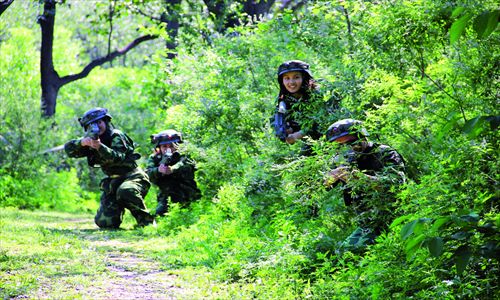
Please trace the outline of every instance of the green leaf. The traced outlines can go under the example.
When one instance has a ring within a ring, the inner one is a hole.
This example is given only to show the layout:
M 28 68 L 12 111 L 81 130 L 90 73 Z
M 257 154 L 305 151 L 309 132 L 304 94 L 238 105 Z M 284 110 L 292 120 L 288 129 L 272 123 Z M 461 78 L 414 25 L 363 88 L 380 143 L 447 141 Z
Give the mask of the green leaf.
M 478 35 L 479 38 L 485 38 L 489 36 L 496 28 L 498 24 L 498 20 L 500 15 L 500 10 L 495 10 L 493 11 L 486 11 L 484 12 L 475 19 L 474 25 L 474 29 Z
M 401 239 L 404 240 L 405 240 L 413 233 L 414 229 L 418 222 L 418 220 L 415 220 L 411 222 L 404 225 L 402 229 L 401 230 Z
M 467 245 L 463 245 L 456 250 L 454 254 L 454 258 L 456 267 L 457 268 L 457 272 L 459 275 L 463 273 L 472 255 L 472 253 Z
M 440 144 L 442 143 L 442 139 L 446 136 L 448 136 L 450 131 L 455 127 L 458 122 L 462 117 L 461 116 L 458 112 L 452 112 L 452 113 L 448 115 L 447 119 L 449 120 L 442 129 L 438 132 L 434 141 L 435 143 Z
M 465 123 L 463 128 L 463 132 L 473 138 L 478 136 L 482 131 L 484 128 L 483 124 L 484 125 L 486 120 L 486 116 L 480 116 L 469 120 Z
M 497 129 L 500 121 L 500 116 L 479 116 L 469 120 L 464 124 L 463 128 L 463 132 L 472 138 L 476 137 L 488 128 L 487 124 L 489 124 L 489 129 L 493 131 Z
M 397 226 L 407 220 L 413 216 L 407 215 L 404 216 L 401 216 L 397 218 L 391 223 L 390 227 L 393 228 Z
M 452 18 L 455 18 L 459 16 L 465 9 L 465 7 L 458 7 L 454 9 L 452 13 Z
M 462 34 L 466 26 L 472 17 L 472 13 L 468 13 L 463 16 L 453 23 L 450 29 L 450 43 L 452 44 L 456 42 Z
M 443 248 L 444 244 L 443 239 L 440 237 L 432 237 L 434 238 L 430 238 L 427 242 L 427 244 L 430 254 L 435 257 L 436 257 L 440 256 L 443 252 Z
M 478 214 L 474 212 L 471 212 L 470 214 L 464 215 L 460 217 L 460 220 L 465 221 L 465 222 L 470 224 L 471 225 L 475 225 L 479 222 L 480 218 Z
M 495 242 L 491 241 L 490 241 L 480 247 L 479 254 L 483 256 L 484 257 L 492 258 L 496 258 L 498 255 L 499 250 L 500 252 L 500 248 Z
M 415 234 L 419 234 L 423 233 L 425 228 L 424 224 L 425 222 L 429 222 L 431 220 L 428 218 L 420 218 L 415 226 L 414 225 L 413 231 Z
M 405 251 L 407 255 L 408 257 L 416 251 L 416 249 L 420 248 L 425 238 L 425 234 L 421 234 L 412 239 L 410 239 L 407 243 L 405 247 Z
M 450 221 L 450 217 L 443 217 L 436 219 L 431 229 L 435 232 L 439 230 L 443 225 Z
M 472 233 L 461 231 L 460 231 L 456 233 L 452 235 L 451 234 L 451 238 L 455 239 L 456 240 L 465 240 L 472 235 L 470 234 Z

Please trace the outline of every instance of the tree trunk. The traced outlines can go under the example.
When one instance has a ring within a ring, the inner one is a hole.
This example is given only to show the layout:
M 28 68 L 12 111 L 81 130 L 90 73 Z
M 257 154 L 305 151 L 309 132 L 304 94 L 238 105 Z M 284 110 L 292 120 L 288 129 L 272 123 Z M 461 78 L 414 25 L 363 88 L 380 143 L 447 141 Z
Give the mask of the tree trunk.
M 45 0 L 43 14 L 37 19 L 41 27 L 41 48 L 40 63 L 41 85 L 42 92 L 41 105 L 42 115 L 48 117 L 53 116 L 55 112 L 57 95 L 61 85 L 59 76 L 54 69 L 53 62 L 53 48 L 54 28 L 56 9 L 56 4 L 55 0 Z
M 14 0 L 0 0 L 0 17 L 4 11 L 11 5 L 9 4 L 12 4 Z
M 105 56 L 93 60 L 79 73 L 60 77 L 54 68 L 53 59 L 53 50 L 54 28 L 57 1 L 53 0 L 44 0 L 44 10 L 42 15 L 37 19 L 41 27 L 42 41 L 40 59 L 41 87 L 42 91 L 41 102 L 41 106 L 42 116 L 46 117 L 50 117 L 54 115 L 56 111 L 57 96 L 61 87 L 73 81 L 86 77 L 94 68 L 125 54 L 136 46 L 145 41 L 157 38 L 159 36 L 149 35 L 143 36 L 136 39 L 122 49 L 114 51 Z
M 178 32 L 180 25 L 180 18 L 177 6 L 179 6 L 182 0 L 165 0 L 165 4 L 166 12 L 161 15 L 161 22 L 165 23 L 167 32 L 170 39 L 166 42 L 166 46 L 169 51 L 166 58 L 171 59 L 175 58 L 176 54 L 174 52 L 177 46 L 176 40 Z

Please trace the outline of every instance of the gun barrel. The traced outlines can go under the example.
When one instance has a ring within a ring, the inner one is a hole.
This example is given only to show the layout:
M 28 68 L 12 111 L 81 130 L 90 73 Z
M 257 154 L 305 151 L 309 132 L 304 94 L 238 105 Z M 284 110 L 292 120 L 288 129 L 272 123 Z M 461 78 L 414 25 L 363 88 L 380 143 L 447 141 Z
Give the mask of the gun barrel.
M 99 127 L 96 122 L 89 124 L 88 127 L 86 134 L 86 136 L 91 138 L 95 140 L 97 140 L 99 136 Z
M 60 151 L 64 150 L 64 145 L 65 144 L 61 145 L 47 149 L 41 152 L 40 153 L 40 154 L 44 154 Z

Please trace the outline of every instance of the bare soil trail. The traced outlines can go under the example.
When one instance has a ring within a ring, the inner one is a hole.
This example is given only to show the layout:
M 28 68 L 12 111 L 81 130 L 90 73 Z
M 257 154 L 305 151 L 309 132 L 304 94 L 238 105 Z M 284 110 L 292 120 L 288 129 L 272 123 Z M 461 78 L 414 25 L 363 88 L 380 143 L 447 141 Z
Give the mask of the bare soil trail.
M 139 233 L 135 235 L 129 230 L 101 230 L 94 224 L 92 219 L 67 219 L 62 221 L 70 224 L 65 231 L 69 234 L 73 234 L 77 237 L 90 243 L 89 247 L 94 248 L 100 255 L 107 270 L 103 274 L 103 278 L 96 280 L 89 286 L 80 286 L 78 293 L 84 299 L 139 299 L 143 300 L 180 299 L 198 299 L 195 290 L 188 288 L 189 284 L 170 271 L 161 268 L 161 263 L 152 260 L 144 255 L 144 250 L 156 241 L 143 236 Z M 45 299 L 50 296 L 51 282 L 46 282 L 39 288 L 37 297 Z

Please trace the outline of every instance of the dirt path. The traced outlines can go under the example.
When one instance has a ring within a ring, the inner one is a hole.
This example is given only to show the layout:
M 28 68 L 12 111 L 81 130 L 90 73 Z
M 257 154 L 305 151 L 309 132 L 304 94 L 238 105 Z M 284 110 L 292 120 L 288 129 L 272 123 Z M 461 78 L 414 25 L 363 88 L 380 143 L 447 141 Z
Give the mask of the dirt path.
M 177 285 L 179 277 L 167 271 L 163 271 L 158 268 L 158 264 L 150 260 L 146 259 L 140 254 L 128 251 L 118 250 L 120 247 L 119 242 L 114 245 L 117 250 L 110 250 L 106 252 L 106 266 L 110 275 L 100 290 L 87 291 L 88 296 L 97 296 L 98 298 L 113 299 L 177 299 L 186 297 L 186 291 L 181 287 Z M 109 246 L 109 242 L 96 241 L 96 246 L 99 247 L 105 244 Z M 127 247 L 120 249 L 126 249 Z
M 143 300 L 172 299 L 195 299 L 194 291 L 186 288 L 186 283 L 178 276 L 167 270 L 161 270 L 161 264 L 145 257 L 142 251 L 151 240 L 141 238 L 130 240 L 130 235 L 125 236 L 124 234 L 131 231 L 108 231 L 98 229 L 91 220 L 83 219 L 70 219 L 66 222 L 71 223 L 75 234 L 90 243 L 90 246 L 103 254 L 104 263 L 107 269 L 106 278 L 95 282 L 89 287 L 82 287 L 80 293 L 84 299 L 139 299 Z M 39 295 L 49 294 L 47 290 L 51 286 L 43 285 L 39 291 Z

